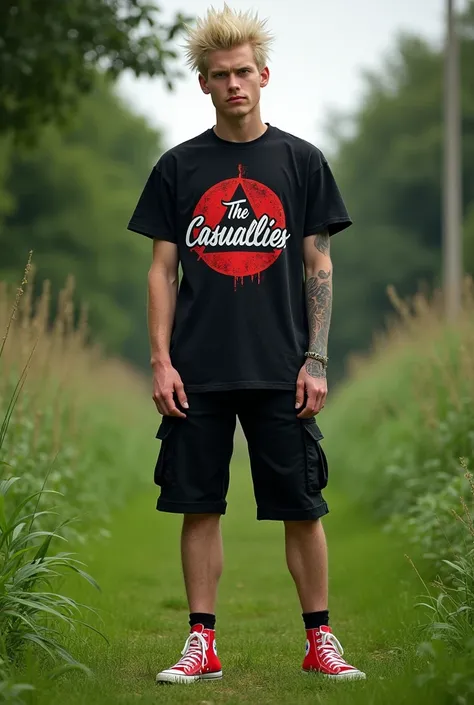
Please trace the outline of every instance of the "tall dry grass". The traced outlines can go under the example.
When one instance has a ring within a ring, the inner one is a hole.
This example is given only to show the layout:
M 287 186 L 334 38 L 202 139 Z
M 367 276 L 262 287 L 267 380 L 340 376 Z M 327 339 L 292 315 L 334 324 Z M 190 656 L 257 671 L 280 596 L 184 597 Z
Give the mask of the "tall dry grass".
M 146 379 L 123 361 L 106 356 L 99 344 L 91 340 L 87 322 L 87 308 L 74 303 L 74 279 L 70 275 L 54 301 L 50 281 L 42 281 L 40 296 L 34 297 L 36 270 L 31 259 L 27 265 L 23 281 L 18 289 L 0 280 L 0 348 L 0 418 L 7 418 L 0 450 L 0 460 L 4 480 L 21 471 L 23 491 L 33 492 L 39 489 L 47 476 L 49 487 L 62 493 L 64 509 L 82 516 L 82 531 L 86 530 L 87 523 L 97 524 L 106 536 L 109 510 L 130 492 L 143 486 L 150 476 L 152 441 L 156 417 Z M 77 539 L 83 534 L 77 530 Z
M 450 322 L 446 320 L 442 291 L 438 290 L 431 292 L 421 291 L 409 298 L 403 300 L 392 286 L 387 288 L 387 295 L 393 307 L 392 313 L 387 317 L 385 327 L 374 333 L 372 344 L 368 353 L 348 356 L 348 377 L 351 383 L 356 380 L 374 378 L 380 369 L 382 377 L 386 377 L 389 366 L 393 369 L 394 377 L 398 377 L 398 370 L 402 365 L 406 383 L 405 391 L 410 404 L 415 400 L 424 423 L 434 428 L 439 420 L 440 407 L 461 409 L 467 398 L 474 398 L 474 280 L 469 275 L 463 280 L 462 295 L 462 308 L 457 319 Z M 388 409 L 395 414 L 399 411 L 399 399 L 397 394 L 391 403 L 387 399 Z
M 73 573 L 97 588 L 95 581 L 83 570 L 84 562 L 67 548 L 77 549 L 91 538 L 107 537 L 107 527 L 112 508 L 151 481 L 156 415 L 146 381 L 122 361 L 108 358 L 89 338 L 86 307 L 78 309 L 74 302 L 74 280 L 69 276 L 54 302 L 50 282 L 44 280 L 40 296 L 34 297 L 35 268 L 30 255 L 21 284 L 16 288 L 0 281 L 0 679 L 0 700 L 20 702 L 23 694 L 30 691 L 31 685 L 15 682 L 12 666 L 20 673 L 26 654 L 31 652 L 42 666 L 44 658 L 50 678 L 76 668 L 90 672 L 68 651 L 70 634 L 78 627 L 90 627 L 81 616 L 91 608 L 55 591 L 67 572 Z
M 74 303 L 74 279 L 71 275 L 67 277 L 64 288 L 58 294 L 55 318 L 51 317 L 52 306 L 51 285 L 49 280 L 43 281 L 41 293 L 37 299 L 33 299 L 35 267 L 31 262 L 27 269 L 27 275 L 22 284 L 23 294 L 19 298 L 17 289 L 0 280 L 0 331 L 5 331 L 0 386 L 0 399 L 8 399 L 13 381 L 26 366 L 28 379 L 27 393 L 19 397 L 12 422 L 33 426 L 31 451 L 35 451 L 45 423 L 46 403 L 52 405 L 52 443 L 48 450 L 51 459 L 55 457 L 62 443 L 79 439 L 78 413 L 99 397 L 114 405 L 118 397 L 122 401 L 116 411 L 127 411 L 123 399 L 129 394 L 135 397 L 148 391 L 142 377 L 124 362 L 104 355 L 100 344 L 90 339 L 87 324 L 87 305 L 77 307 Z
M 464 539 L 457 526 L 449 520 L 451 510 L 462 498 L 467 502 L 473 501 L 469 485 L 461 465 L 462 457 L 471 471 L 474 460 L 474 286 L 471 278 L 465 278 L 463 286 L 462 310 L 455 321 L 446 321 L 441 293 L 437 291 L 430 296 L 423 292 L 403 301 L 392 288 L 388 292 L 394 309 L 385 329 L 376 336 L 370 354 L 352 359 L 351 376 L 332 399 L 324 421 L 329 454 L 333 466 L 337 467 L 337 481 L 342 485 L 351 477 L 351 490 L 359 501 L 389 523 L 393 530 L 408 536 L 430 563 L 444 570 L 443 558 L 457 554 Z M 340 443 L 342 429 L 345 443 Z M 337 438 L 339 443 L 332 443 L 330 438 Z
M 474 697 L 472 662 L 474 651 L 474 495 L 473 475 L 474 455 L 474 287 L 471 277 L 464 281 L 462 310 L 455 321 L 446 321 L 441 292 L 422 293 L 403 301 L 392 288 L 387 291 L 394 310 L 384 329 L 375 336 L 373 346 L 367 355 L 354 357 L 351 362 L 351 376 L 329 402 L 327 416 L 321 417 L 326 439 L 326 449 L 334 483 L 350 494 L 362 512 L 370 512 L 380 520 L 380 530 L 392 531 L 400 542 L 400 549 L 417 569 L 425 590 L 419 608 L 425 611 L 425 641 L 419 648 L 425 665 L 416 682 L 436 684 L 442 702 L 471 703 Z

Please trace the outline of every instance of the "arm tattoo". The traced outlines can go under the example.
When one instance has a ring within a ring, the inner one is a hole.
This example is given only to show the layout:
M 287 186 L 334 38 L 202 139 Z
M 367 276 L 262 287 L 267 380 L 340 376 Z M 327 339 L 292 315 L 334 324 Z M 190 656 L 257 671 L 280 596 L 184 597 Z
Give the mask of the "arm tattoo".
M 306 282 L 306 294 L 310 337 L 309 342 L 309 350 L 326 356 L 332 305 L 332 272 L 321 269 L 316 276 L 308 278 Z M 325 371 L 320 362 L 314 360 L 308 359 L 306 363 L 306 369 L 309 374 L 314 377 L 326 377 Z
M 322 233 L 314 235 L 314 244 L 318 251 L 325 255 L 329 255 L 330 245 L 329 239 L 329 235 L 326 231 L 326 233 Z

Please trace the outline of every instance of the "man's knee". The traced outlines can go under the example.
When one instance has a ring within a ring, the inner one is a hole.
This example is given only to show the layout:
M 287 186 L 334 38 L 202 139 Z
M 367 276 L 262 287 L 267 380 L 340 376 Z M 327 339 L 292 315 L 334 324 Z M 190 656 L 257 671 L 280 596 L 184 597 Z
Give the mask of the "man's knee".
M 312 519 L 297 521 L 284 521 L 285 530 L 289 533 L 301 535 L 305 535 L 317 532 L 324 530 L 323 529 L 321 518 Z

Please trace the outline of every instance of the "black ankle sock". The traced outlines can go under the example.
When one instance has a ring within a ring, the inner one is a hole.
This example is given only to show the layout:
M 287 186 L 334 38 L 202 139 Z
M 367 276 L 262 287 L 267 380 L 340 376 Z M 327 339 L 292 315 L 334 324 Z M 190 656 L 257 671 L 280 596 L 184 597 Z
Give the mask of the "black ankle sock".
M 200 613 L 190 613 L 189 618 L 189 623 L 191 628 L 197 624 L 203 624 L 204 628 L 207 629 L 214 630 L 215 626 L 216 618 L 214 614 Z
M 313 629 L 318 628 L 324 625 L 327 626 L 329 625 L 329 611 L 324 611 L 305 613 L 302 614 L 305 626 L 305 629 Z

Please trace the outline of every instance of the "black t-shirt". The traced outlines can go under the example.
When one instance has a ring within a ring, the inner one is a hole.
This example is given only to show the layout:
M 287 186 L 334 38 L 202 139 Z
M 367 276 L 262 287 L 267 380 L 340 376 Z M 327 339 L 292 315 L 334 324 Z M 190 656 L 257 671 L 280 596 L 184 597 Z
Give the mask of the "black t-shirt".
M 171 361 L 181 376 L 186 390 L 191 392 L 251 388 L 294 389 L 299 371 L 304 363 L 309 338 L 304 285 L 303 238 L 327 230 L 331 235 L 352 224 L 329 166 L 321 151 L 309 143 L 269 124 L 264 134 L 251 142 L 232 142 L 220 139 L 212 128 L 164 153 L 152 170 L 127 228 L 143 235 L 176 243 L 182 268 L 182 273 L 170 346 Z

